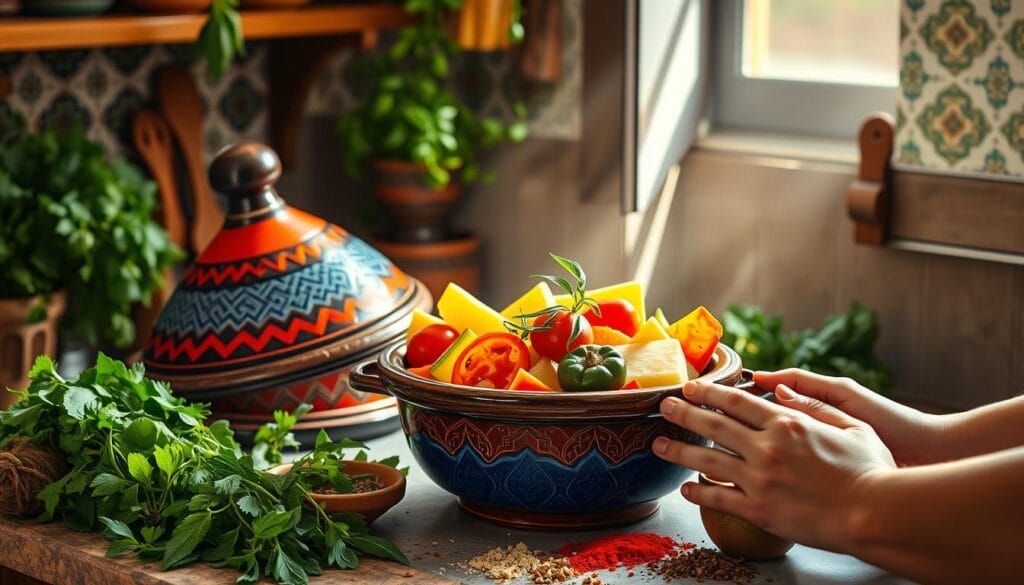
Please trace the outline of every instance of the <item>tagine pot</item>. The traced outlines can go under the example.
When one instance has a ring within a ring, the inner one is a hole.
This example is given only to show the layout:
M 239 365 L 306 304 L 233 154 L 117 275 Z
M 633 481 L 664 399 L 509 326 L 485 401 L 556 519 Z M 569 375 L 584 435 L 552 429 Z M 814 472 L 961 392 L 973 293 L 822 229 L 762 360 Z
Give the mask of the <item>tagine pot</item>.
M 46 305 L 45 316 L 41 321 L 31 322 L 29 318 L 38 302 L 36 297 L 0 299 L 0 411 L 5 410 L 16 401 L 16 396 L 5 389 L 9 388 L 19 390 L 27 388 L 29 381 L 29 372 L 36 357 L 42 354 L 56 357 L 59 319 L 63 315 L 66 305 L 66 296 L 62 291 L 50 295 Z
M 274 410 L 291 411 L 306 402 L 314 407 L 295 427 L 297 439 L 310 446 L 321 428 L 334 438 L 368 439 L 399 427 L 395 400 L 355 390 L 348 383 L 349 368 L 403 337 L 414 309 L 430 310 L 433 302 L 427 289 L 375 249 L 337 225 L 287 205 L 273 187 L 281 172 L 280 160 L 271 149 L 255 142 L 225 148 L 212 164 L 209 172 L 211 186 L 228 197 L 229 207 L 223 227 L 191 265 L 154 324 L 143 357 L 149 376 L 169 382 L 174 392 L 189 399 L 211 403 L 212 417 L 229 420 L 243 442 L 262 424 L 271 421 Z

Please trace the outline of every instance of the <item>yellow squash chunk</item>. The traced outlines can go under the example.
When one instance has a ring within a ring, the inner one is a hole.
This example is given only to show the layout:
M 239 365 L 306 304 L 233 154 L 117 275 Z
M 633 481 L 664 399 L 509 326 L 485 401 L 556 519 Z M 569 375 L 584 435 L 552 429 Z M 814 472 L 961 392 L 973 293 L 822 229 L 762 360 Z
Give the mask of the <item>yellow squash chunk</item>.
M 630 343 L 630 338 L 622 332 L 607 326 L 595 326 L 593 329 L 593 343 L 596 345 L 620 345 Z
M 450 283 L 437 302 L 437 309 L 441 317 L 450 325 L 460 331 L 467 329 L 471 329 L 478 334 L 483 334 L 493 332 L 505 332 L 504 318 L 498 313 L 456 284 Z
M 508 388 L 514 390 L 541 391 L 551 392 L 556 391 L 531 374 L 526 370 L 520 368 L 510 384 Z
M 673 339 L 659 323 L 656 318 L 652 317 L 646 321 L 642 327 L 637 332 L 630 341 L 630 343 L 638 343 L 662 340 Z
M 542 282 L 532 288 L 501 311 L 501 315 L 507 319 L 514 319 L 517 315 L 533 313 L 552 306 L 555 304 L 554 297 L 546 283 Z
M 414 335 L 422 330 L 426 327 L 433 324 L 445 324 L 441 318 L 415 308 L 413 312 L 411 321 L 406 336 L 406 342 L 408 343 Z
M 449 383 L 452 383 L 452 375 L 458 359 L 463 352 L 471 343 L 477 339 L 478 335 L 472 329 L 465 329 L 455 341 L 438 359 L 430 369 L 430 374 L 437 380 Z
M 641 388 L 647 388 L 682 384 L 689 379 L 687 365 L 680 344 L 675 339 L 667 339 L 616 346 L 616 349 L 622 353 L 627 367 L 627 378 L 636 380 Z
M 557 391 L 561 390 L 557 374 L 557 364 L 551 360 L 546 358 L 541 359 L 530 368 L 529 373 L 538 380 L 553 390 Z
M 587 291 L 587 296 L 597 301 L 604 301 L 622 299 L 629 301 L 633 306 L 637 313 L 641 318 L 646 317 L 643 286 L 638 282 L 634 281 L 627 282 Z M 570 307 L 572 300 L 570 295 L 564 294 L 555 296 L 555 301 L 563 306 Z

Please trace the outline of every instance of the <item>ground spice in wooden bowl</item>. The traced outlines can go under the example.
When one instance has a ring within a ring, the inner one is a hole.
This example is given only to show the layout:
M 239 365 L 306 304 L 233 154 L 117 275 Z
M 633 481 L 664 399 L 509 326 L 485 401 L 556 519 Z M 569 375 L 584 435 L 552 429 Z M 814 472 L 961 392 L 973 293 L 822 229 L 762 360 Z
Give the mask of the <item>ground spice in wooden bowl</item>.
M 694 579 L 700 583 L 706 580 L 719 581 L 730 581 L 737 584 L 747 584 L 759 574 L 757 569 L 741 561 L 730 559 L 709 548 L 700 548 L 676 556 L 649 563 L 647 567 L 651 571 L 661 576 L 667 581 L 678 579 Z

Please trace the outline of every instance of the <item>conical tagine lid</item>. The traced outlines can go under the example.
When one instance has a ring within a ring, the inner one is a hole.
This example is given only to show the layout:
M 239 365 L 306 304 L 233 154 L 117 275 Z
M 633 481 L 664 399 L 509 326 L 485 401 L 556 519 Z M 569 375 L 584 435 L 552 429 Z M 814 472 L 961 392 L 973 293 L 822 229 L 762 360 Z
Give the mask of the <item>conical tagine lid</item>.
M 248 391 L 258 391 L 337 369 L 373 355 L 403 333 L 413 308 L 429 309 L 432 299 L 423 284 L 405 274 L 374 248 L 335 224 L 287 205 L 272 187 L 282 170 L 275 152 L 262 144 L 247 143 L 225 148 L 210 167 L 210 181 L 215 189 L 229 196 L 229 210 L 223 227 L 184 275 L 156 322 L 143 354 L 148 374 L 169 381 L 175 391 L 205 401 Z

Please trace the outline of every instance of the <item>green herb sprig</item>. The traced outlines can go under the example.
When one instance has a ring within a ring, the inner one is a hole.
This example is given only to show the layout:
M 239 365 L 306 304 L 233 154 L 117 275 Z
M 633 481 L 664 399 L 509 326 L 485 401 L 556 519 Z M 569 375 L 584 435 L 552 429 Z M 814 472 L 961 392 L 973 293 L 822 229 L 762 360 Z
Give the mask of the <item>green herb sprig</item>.
M 137 303 L 148 305 L 155 290 L 163 284 L 163 269 L 184 257 L 171 242 L 166 231 L 152 219 L 156 203 L 156 186 L 122 158 L 108 160 L 101 146 L 87 139 L 79 128 L 63 132 L 53 130 L 19 134 L 0 145 L 0 249 L 0 298 L 43 297 L 60 289 L 65 289 L 72 306 L 62 322 L 66 329 L 93 346 L 102 341 L 124 348 L 132 343 L 136 334 L 130 310 Z
M 242 571 L 237 583 L 256 583 L 263 575 L 284 584 L 303 584 L 326 567 L 355 568 L 362 554 L 408 563 L 407 558 L 391 543 L 369 534 L 361 515 L 330 515 L 314 503 L 307 486 L 320 475 L 307 474 L 304 462 L 283 476 L 260 471 L 252 457 L 243 453 L 225 420 L 204 425 L 207 409 L 174 396 L 164 384 L 147 379 L 141 366 L 129 367 L 101 354 L 96 365 L 74 380 L 63 380 L 48 357 L 39 357 L 30 373 L 31 387 L 18 393 L 22 400 L 0 415 L 0 446 L 19 436 L 64 453 L 71 471 L 46 487 L 39 496 L 46 504 L 41 520 L 61 519 L 75 530 L 102 530 L 111 541 L 108 556 L 132 553 L 145 562 L 159 561 L 165 570 L 201 561 Z M 342 451 L 351 442 L 334 443 L 322 432 L 311 462 L 341 470 Z
M 552 321 L 558 313 L 567 310 L 571 313 L 578 314 L 588 310 L 592 311 L 598 316 L 602 316 L 598 302 L 586 295 L 587 276 L 579 262 L 549 252 L 549 256 L 573 278 L 574 282 L 570 282 L 567 278 L 561 276 L 537 274 L 530 277 L 541 280 L 571 296 L 572 302 L 568 308 L 558 304 L 534 312 L 517 314 L 514 318 L 518 321 L 506 320 L 503 325 L 508 331 L 525 339 L 533 332 L 550 330 Z M 570 346 L 582 332 L 582 324 L 580 318 L 573 318 L 571 331 L 566 346 Z M 538 324 L 534 325 L 529 322 L 543 316 L 547 317 Z
M 210 10 L 196 42 L 198 56 L 206 61 L 207 75 L 210 80 L 216 81 L 229 69 L 236 56 L 245 56 L 245 51 L 240 14 L 238 12 L 239 0 L 212 0 Z

